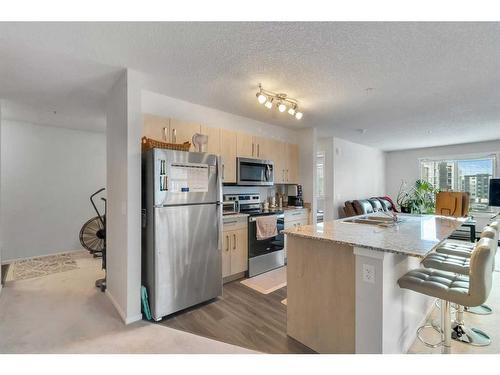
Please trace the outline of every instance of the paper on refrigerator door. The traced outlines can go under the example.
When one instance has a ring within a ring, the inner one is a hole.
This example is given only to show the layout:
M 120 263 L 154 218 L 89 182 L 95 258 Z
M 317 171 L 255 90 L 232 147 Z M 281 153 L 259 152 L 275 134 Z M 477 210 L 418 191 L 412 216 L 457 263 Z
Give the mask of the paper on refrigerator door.
M 208 192 L 209 172 L 208 164 L 190 163 L 185 164 L 171 164 L 170 168 L 169 185 L 169 191 L 174 192 Z

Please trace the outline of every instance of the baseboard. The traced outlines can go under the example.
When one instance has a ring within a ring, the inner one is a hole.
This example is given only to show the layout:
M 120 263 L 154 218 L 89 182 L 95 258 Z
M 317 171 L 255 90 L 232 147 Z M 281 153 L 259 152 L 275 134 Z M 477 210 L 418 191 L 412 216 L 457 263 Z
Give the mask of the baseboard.
M 106 289 L 105 293 L 117 311 L 120 316 L 122 320 L 126 325 L 142 320 L 142 314 L 139 314 L 135 316 L 129 317 L 127 317 L 125 313 L 122 309 L 120 305 L 118 304 L 113 296 L 109 291 L 110 290 Z

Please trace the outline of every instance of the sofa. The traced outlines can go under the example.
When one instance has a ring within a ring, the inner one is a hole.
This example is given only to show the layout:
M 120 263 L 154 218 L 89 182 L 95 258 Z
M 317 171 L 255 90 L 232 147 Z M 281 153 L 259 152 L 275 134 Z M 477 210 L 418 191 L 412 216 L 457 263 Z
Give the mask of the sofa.
M 350 200 L 345 202 L 343 209 L 344 213 L 344 217 L 347 217 L 372 213 L 377 212 L 381 212 L 396 211 L 396 210 L 391 200 L 384 197 L 373 197 L 368 199 L 354 200 Z

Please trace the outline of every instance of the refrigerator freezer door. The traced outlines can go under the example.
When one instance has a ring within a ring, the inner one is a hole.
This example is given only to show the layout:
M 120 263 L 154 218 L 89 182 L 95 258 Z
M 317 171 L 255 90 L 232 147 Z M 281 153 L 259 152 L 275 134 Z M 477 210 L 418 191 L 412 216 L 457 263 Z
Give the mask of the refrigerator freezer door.
M 155 208 L 155 220 L 156 224 L 154 261 L 155 277 L 151 301 L 153 317 L 157 319 L 194 305 L 222 295 L 222 273 L 221 246 L 220 242 L 222 226 L 221 206 L 216 204 L 201 204 L 197 205 Z
M 222 198 L 222 186 L 220 166 L 220 157 L 211 154 L 158 149 L 154 149 L 154 206 L 158 207 L 171 205 L 192 204 L 221 202 Z

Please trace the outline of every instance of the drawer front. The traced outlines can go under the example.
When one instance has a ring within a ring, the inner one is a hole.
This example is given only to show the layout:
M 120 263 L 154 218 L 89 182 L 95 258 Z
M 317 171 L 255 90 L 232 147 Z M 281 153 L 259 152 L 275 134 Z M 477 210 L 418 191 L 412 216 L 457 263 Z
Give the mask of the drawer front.
M 308 219 L 308 210 L 306 209 L 299 209 L 290 211 L 284 213 L 285 221 L 294 221 L 299 220 Z
M 301 226 L 308 225 L 308 219 L 306 218 L 301 218 L 303 219 L 295 220 L 285 220 L 284 225 L 284 229 L 292 228 L 300 225 Z
M 236 218 L 226 217 L 228 218 L 223 218 L 223 231 L 235 230 L 242 229 L 247 229 L 247 217 L 240 217 Z

